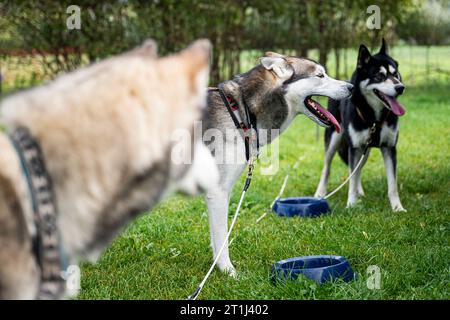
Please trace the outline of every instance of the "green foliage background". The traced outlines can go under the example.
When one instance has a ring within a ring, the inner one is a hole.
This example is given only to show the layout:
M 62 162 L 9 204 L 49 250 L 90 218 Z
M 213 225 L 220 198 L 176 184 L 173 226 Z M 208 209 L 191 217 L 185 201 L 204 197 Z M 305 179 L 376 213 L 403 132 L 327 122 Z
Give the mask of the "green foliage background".
M 0 1 L 0 52 L 4 55 L 32 53 L 40 57 L 44 72 L 49 77 L 62 71 L 72 70 L 78 66 L 129 49 L 150 37 L 157 40 L 161 54 L 177 51 L 198 38 L 209 38 L 214 46 L 211 80 L 215 83 L 242 71 L 241 51 L 254 51 L 255 59 L 267 50 L 278 51 L 300 56 L 308 56 L 311 49 L 317 49 L 319 62 L 327 66 L 332 53 L 337 62 L 334 69 L 335 76 L 339 76 L 343 67 L 339 64 L 343 48 L 357 47 L 362 41 L 372 46 L 379 43 L 381 35 L 392 41 L 402 39 L 411 43 L 431 45 L 448 43 L 450 31 L 449 1 L 387 0 L 376 1 L 381 11 L 381 30 L 370 30 L 365 26 L 369 14 L 366 9 L 374 1 L 366 0 L 288 0 L 278 1 L 246 0 L 242 1 L 232 0 L 213 1 L 203 0 L 155 0 L 151 1 L 133 0 L 99 1 L 88 0 L 74 1 L 53 1 L 49 0 L 35 1 L 8 1 Z M 77 4 L 81 10 L 81 30 L 69 30 L 66 26 L 67 6 Z M 437 15 L 436 11 L 446 13 Z

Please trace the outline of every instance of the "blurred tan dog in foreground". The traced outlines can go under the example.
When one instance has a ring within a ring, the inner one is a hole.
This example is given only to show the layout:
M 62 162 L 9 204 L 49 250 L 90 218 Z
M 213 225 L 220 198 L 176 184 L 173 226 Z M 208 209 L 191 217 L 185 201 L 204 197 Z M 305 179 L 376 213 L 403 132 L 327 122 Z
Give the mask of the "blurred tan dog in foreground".
M 60 77 L 48 84 L 12 95 L 4 99 L 1 105 L 1 120 L 6 132 L 0 135 L 0 299 L 61 298 L 67 296 L 66 284 L 61 276 L 67 265 L 76 263 L 79 258 L 95 260 L 106 246 L 131 219 L 151 208 L 166 195 L 177 190 L 191 194 L 206 190 L 218 180 L 217 168 L 211 155 L 199 138 L 184 139 L 184 144 L 176 143 L 171 139 L 176 130 L 193 133 L 194 122 L 201 119 L 204 112 L 211 46 L 207 40 L 199 40 L 178 54 L 158 59 L 156 53 L 156 44 L 151 41 L 136 49 Z M 176 163 L 171 159 L 175 147 L 184 156 L 192 153 L 190 163 Z

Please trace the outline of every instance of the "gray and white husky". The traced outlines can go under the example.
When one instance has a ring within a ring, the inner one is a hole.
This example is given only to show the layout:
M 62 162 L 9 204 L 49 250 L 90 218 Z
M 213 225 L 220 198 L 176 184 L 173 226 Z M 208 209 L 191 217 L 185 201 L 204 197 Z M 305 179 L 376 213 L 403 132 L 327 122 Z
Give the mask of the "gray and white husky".
M 400 201 L 397 188 L 396 167 L 397 163 L 396 156 L 396 147 L 399 132 L 398 121 L 399 117 L 405 114 L 405 108 L 396 100 L 405 90 L 398 68 L 398 63 L 388 53 L 387 44 L 383 38 L 381 49 L 377 54 L 371 55 L 366 46 L 360 45 L 357 67 L 352 77 L 351 82 L 355 87 L 352 97 L 341 101 L 330 100 L 328 111 L 334 115 L 343 126 L 343 132 L 338 132 L 331 128 L 326 129 L 325 136 L 325 160 L 321 178 L 315 194 L 316 197 L 322 197 L 328 192 L 326 187 L 332 160 L 337 150 L 341 158 L 349 167 L 352 173 L 363 155 L 364 147 L 370 136 L 371 142 L 361 165 L 350 180 L 347 207 L 353 207 L 360 196 L 364 195 L 361 180 L 361 170 L 369 155 L 371 146 L 380 148 L 384 159 L 388 184 L 388 195 L 392 209 L 396 211 L 405 211 Z M 372 127 L 375 133 L 370 133 Z
M 326 74 L 324 67 L 313 61 L 304 58 L 290 57 L 270 52 L 263 57 L 258 65 L 249 71 L 223 83 L 222 85 L 224 95 L 235 102 L 241 119 L 246 119 L 245 112 L 245 103 L 248 108 L 259 132 L 263 129 L 277 129 L 281 134 L 298 114 L 304 114 L 320 125 L 326 127 L 332 126 L 339 132 L 340 126 L 335 117 L 310 97 L 315 96 L 324 96 L 339 100 L 349 97 L 353 87 L 350 83 L 333 79 Z M 225 158 L 234 157 L 237 161 L 217 161 L 220 174 L 220 184 L 216 187 L 209 190 L 206 195 L 206 201 L 208 206 L 212 249 L 215 258 L 226 239 L 228 214 L 230 193 L 235 183 L 247 165 L 244 139 L 229 139 L 226 134 L 222 134 L 223 139 Z M 208 97 L 208 128 L 214 128 L 223 132 L 237 128 L 224 104 L 223 99 L 218 91 L 210 91 Z M 236 272 L 230 259 L 227 243 L 217 263 L 219 269 L 229 273 L 234 276 Z M 237 154 L 230 155 L 229 150 L 237 150 Z M 262 145 L 271 142 L 260 139 Z

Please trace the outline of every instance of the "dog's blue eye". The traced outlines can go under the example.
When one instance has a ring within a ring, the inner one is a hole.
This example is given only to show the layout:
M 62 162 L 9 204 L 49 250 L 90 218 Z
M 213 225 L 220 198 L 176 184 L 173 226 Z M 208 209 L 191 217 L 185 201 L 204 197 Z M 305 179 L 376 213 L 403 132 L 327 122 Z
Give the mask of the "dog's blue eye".
M 324 78 L 324 74 L 321 74 L 317 75 L 317 77 L 322 78 Z

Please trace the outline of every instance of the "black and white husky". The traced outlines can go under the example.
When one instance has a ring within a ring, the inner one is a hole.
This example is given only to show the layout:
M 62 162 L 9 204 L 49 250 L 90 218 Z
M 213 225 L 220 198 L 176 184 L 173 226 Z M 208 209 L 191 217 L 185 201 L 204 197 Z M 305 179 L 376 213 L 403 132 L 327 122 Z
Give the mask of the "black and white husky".
M 371 147 L 380 148 L 384 159 L 388 184 L 388 194 L 391 206 L 394 211 L 406 211 L 402 205 L 398 194 L 396 174 L 396 147 L 399 132 L 398 121 L 399 117 L 405 114 L 405 108 L 396 100 L 405 90 L 398 68 L 398 63 L 388 53 L 387 43 L 383 39 L 380 51 L 372 56 L 366 46 L 360 45 L 356 71 L 355 71 L 350 82 L 354 85 L 354 91 L 351 98 L 338 101 L 330 99 L 328 109 L 341 124 L 343 129 L 342 133 L 337 133 L 332 126 L 327 128 L 325 134 L 325 160 L 320 182 L 315 193 L 315 197 L 324 197 L 327 192 L 327 182 L 330 171 L 330 165 L 337 150 L 342 160 L 349 166 L 351 173 L 361 159 L 365 145 L 371 139 L 369 146 L 361 165 L 350 180 L 347 207 L 352 207 L 364 193 L 361 182 L 361 170 L 368 157 Z

